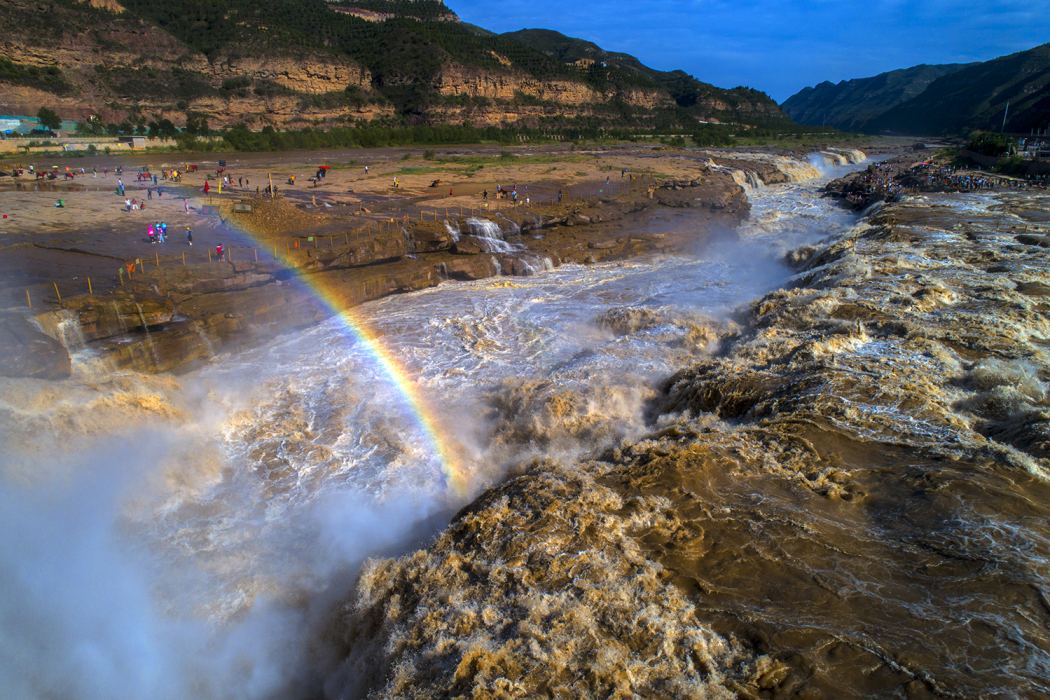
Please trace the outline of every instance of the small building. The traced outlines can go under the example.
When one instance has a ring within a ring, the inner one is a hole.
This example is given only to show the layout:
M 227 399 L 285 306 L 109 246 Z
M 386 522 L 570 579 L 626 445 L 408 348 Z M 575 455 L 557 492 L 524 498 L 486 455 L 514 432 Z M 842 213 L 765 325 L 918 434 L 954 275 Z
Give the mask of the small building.
M 131 149 L 146 148 L 146 136 L 119 136 L 119 142 L 128 144 Z

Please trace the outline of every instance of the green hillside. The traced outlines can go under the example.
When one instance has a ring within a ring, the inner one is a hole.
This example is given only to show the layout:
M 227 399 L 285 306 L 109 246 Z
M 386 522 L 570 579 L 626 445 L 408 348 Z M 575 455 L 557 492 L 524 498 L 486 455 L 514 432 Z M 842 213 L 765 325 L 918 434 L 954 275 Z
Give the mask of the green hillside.
M 980 129 L 1000 131 L 1009 101 L 1009 112 L 1005 127 L 1008 132 L 1028 133 L 1032 128 L 1046 128 L 1050 122 L 1050 43 L 1035 48 L 966 67 L 937 79 L 918 96 L 889 110 L 868 122 L 864 129 L 874 132 L 888 132 L 912 135 L 957 135 Z
M 763 92 L 746 87 L 723 89 L 698 80 L 680 70 L 667 72 L 650 69 L 632 55 L 605 51 L 592 42 L 566 36 L 558 32 L 544 29 L 526 29 L 500 35 L 504 38 L 518 41 L 566 64 L 571 64 L 583 60 L 595 61 L 638 78 L 666 90 L 679 106 L 696 118 L 731 123 L 771 126 L 790 123 L 788 117 L 775 101 Z
M 0 65 L 0 101 L 11 113 L 30 114 L 47 105 L 74 122 L 94 117 L 107 131 L 123 133 L 122 126 L 167 120 L 177 126 L 204 121 L 212 128 L 265 124 L 277 129 L 329 128 L 367 124 L 379 128 L 462 126 L 529 129 L 539 133 L 606 135 L 610 133 L 691 136 L 697 144 L 726 145 L 738 133 L 750 137 L 802 132 L 765 93 L 748 88 L 721 89 L 679 71 L 656 71 L 627 54 L 606 52 L 594 44 L 549 31 L 531 30 L 500 35 L 463 22 L 439 0 L 276 0 L 114 0 L 107 10 L 78 0 L 3 0 L 0 4 L 0 31 L 12 56 L 34 55 L 45 67 L 33 67 L 13 59 Z M 564 90 L 563 82 L 592 88 Z M 285 67 L 277 69 L 260 67 L 270 60 Z
M 867 78 L 844 80 L 836 84 L 826 81 L 815 86 L 805 88 L 785 101 L 781 105 L 789 117 L 800 124 L 821 126 L 825 125 L 840 129 L 854 131 L 862 129 L 865 123 L 872 120 L 891 108 L 918 96 L 936 79 L 964 68 L 969 64 L 923 65 L 892 71 Z

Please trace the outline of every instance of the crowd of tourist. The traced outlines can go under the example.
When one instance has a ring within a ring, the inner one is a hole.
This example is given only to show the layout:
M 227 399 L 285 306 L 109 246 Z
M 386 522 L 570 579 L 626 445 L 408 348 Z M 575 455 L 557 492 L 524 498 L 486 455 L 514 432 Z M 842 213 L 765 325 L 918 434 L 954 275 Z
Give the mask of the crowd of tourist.
M 829 184 L 828 191 L 842 197 L 854 208 L 861 209 L 880 201 L 895 202 L 905 195 L 926 192 L 944 192 L 1047 189 L 1050 184 L 1050 175 L 1044 174 L 1015 177 L 939 164 L 931 161 L 906 166 L 898 159 L 870 165 L 863 173 Z

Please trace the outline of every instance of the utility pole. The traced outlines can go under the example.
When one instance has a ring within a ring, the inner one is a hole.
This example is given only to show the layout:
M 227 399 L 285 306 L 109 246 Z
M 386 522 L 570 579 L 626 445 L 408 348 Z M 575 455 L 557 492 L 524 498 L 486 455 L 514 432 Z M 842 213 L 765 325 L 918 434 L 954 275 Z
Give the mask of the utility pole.
M 1006 110 L 1005 108 L 1004 115 L 1003 124 L 1001 129 L 1001 133 L 1003 133 L 1005 129 L 1005 126 L 1009 108 L 1009 100 L 1006 105 Z

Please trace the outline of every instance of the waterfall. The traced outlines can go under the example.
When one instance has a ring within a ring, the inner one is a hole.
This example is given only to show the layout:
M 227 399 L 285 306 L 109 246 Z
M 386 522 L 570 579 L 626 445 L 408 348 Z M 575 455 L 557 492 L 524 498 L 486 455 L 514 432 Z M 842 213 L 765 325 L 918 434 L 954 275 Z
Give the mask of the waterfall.
M 524 249 L 523 245 L 511 244 L 505 241 L 503 232 L 499 225 L 492 221 L 485 219 L 472 217 L 467 220 L 467 226 L 471 236 L 475 238 L 485 252 L 511 253 Z
M 467 227 L 470 234 L 480 238 L 489 238 L 503 240 L 504 238 L 503 232 L 499 225 L 490 220 L 476 217 L 471 217 L 466 220 Z
M 845 159 L 845 162 L 841 163 L 842 165 L 851 164 L 856 164 L 866 160 L 867 157 L 865 153 L 857 149 L 835 148 L 827 148 L 824 152 L 836 155 Z
M 39 314 L 31 318 L 33 322 L 43 333 L 60 342 L 71 355 L 85 346 L 85 341 L 79 319 L 75 312 L 65 309 L 60 309 Z
M 511 253 L 525 249 L 523 245 L 511 244 L 499 239 L 477 235 L 473 237 L 481 247 L 484 252 Z
M 57 323 L 57 328 L 60 335 L 60 341 L 71 354 L 85 345 L 85 340 L 79 320 L 75 318 L 66 318 Z
M 450 223 L 447 219 L 444 223 L 448 232 L 452 235 L 453 242 L 458 242 L 461 237 L 461 232 L 459 228 L 458 221 L 454 221 Z
M 521 276 L 535 276 L 554 269 L 552 260 L 548 256 L 542 255 L 531 254 L 519 256 L 517 259 L 522 263 L 524 274 Z
M 719 172 L 728 172 L 735 182 L 743 188 L 748 191 L 759 188 L 763 183 L 753 172 L 716 164 L 713 160 L 708 160 L 707 167 L 712 170 Z

